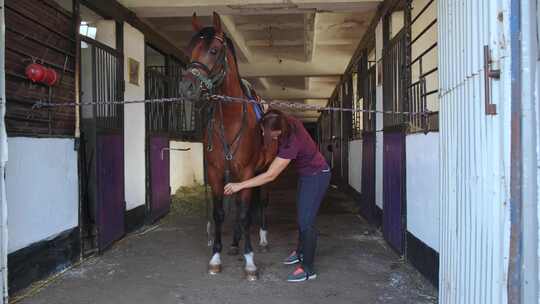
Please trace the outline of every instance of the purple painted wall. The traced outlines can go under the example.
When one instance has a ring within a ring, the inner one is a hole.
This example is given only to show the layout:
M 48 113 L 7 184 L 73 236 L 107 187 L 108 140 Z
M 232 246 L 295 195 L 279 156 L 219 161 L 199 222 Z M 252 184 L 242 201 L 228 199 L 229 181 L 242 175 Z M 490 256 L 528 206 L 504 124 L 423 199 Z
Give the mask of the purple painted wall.
M 384 148 L 383 151 L 383 234 L 385 238 L 396 251 L 401 254 L 403 253 L 404 242 L 405 192 L 405 182 L 404 178 L 405 168 L 405 134 L 402 132 L 391 132 L 385 131 L 383 137 Z
M 98 135 L 96 144 L 97 156 L 96 160 L 97 176 L 97 191 L 98 215 L 97 219 L 99 231 L 99 249 L 103 250 L 124 235 L 124 215 L 125 211 L 124 192 L 124 178 L 123 139 L 122 135 L 116 134 L 109 134 L 105 135 Z
M 150 155 L 150 188 L 151 200 L 150 204 L 151 220 L 153 221 L 167 214 L 170 208 L 171 199 L 170 190 L 170 151 L 164 151 L 162 152 L 163 148 L 169 148 L 169 140 L 167 136 L 152 135 L 149 141 Z
M 362 139 L 362 177 L 361 181 L 362 185 L 362 199 L 360 205 L 360 212 L 368 221 L 373 222 L 374 218 L 374 208 L 376 208 L 375 201 L 375 184 L 376 180 L 375 154 L 375 133 L 364 133 Z

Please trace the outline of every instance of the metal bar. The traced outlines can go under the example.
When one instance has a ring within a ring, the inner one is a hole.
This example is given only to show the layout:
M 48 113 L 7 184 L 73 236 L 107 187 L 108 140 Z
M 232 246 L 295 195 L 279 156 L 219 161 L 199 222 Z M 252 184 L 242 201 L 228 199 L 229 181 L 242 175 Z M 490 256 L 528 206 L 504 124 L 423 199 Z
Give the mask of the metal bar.
M 424 94 L 423 93 L 423 97 L 426 97 L 430 95 L 435 94 L 439 92 L 439 90 L 433 90 L 428 92 Z
M 435 19 L 425 28 L 411 41 L 410 45 L 412 45 L 417 41 L 430 29 L 436 24 L 437 24 L 437 19 Z
M 161 152 L 161 160 L 164 160 L 164 151 L 180 151 L 184 152 L 189 151 L 192 149 L 190 148 L 186 148 L 182 149 L 178 148 L 162 148 L 160 154 Z
M 92 65 L 92 96 L 95 100 L 99 100 L 100 97 L 97 94 L 97 79 L 98 81 L 96 64 L 97 64 L 96 60 L 97 54 L 96 55 L 97 49 L 95 46 L 91 45 L 92 50 L 91 54 L 92 58 L 91 57 Z M 93 115 L 92 114 L 93 119 L 97 121 L 98 107 L 97 105 L 96 107 L 92 107 Z
M 413 60 L 412 60 L 410 64 L 411 66 L 413 65 L 424 56 L 436 47 L 438 43 L 436 41 L 435 43 L 425 50 L 420 54 Z
M 430 5 L 434 3 L 434 0 L 430 0 L 422 9 L 417 15 L 411 22 L 411 26 L 418 20 L 429 7 Z
M 78 35 L 80 26 L 80 6 L 78 0 L 72 0 L 72 6 L 73 32 L 75 39 L 75 55 L 74 70 L 75 68 L 74 78 L 75 102 L 80 104 L 81 90 L 81 85 L 80 81 L 81 71 L 81 47 L 80 36 Z M 75 126 L 74 135 L 77 141 L 80 137 L 80 115 L 81 109 L 78 105 L 75 109 Z M 81 217 L 82 217 L 81 213 L 82 199 L 83 196 L 81 194 L 79 204 L 79 223 L 82 223 Z M 82 231 L 80 228 L 80 237 L 82 240 Z M 81 250 L 81 255 L 83 254 L 83 250 Z
M 118 56 L 120 51 L 111 47 L 96 40 L 95 40 L 83 35 L 80 35 L 80 40 L 97 47 L 112 54 L 116 56 Z
M 430 75 L 438 71 L 438 67 L 436 67 L 428 71 L 427 72 L 422 74 L 421 72 L 420 77 L 421 78 L 425 78 Z
M 508 281 L 507 285 L 508 299 L 508 304 L 520 304 L 526 302 L 522 298 L 523 274 L 522 275 L 523 261 L 522 243 L 523 239 L 522 214 L 523 207 L 522 192 L 523 169 L 522 164 L 523 160 L 522 155 L 523 150 L 522 145 L 524 140 L 522 136 L 521 114 L 523 101 L 522 98 L 522 55 L 521 51 L 522 43 L 521 35 L 514 34 L 510 36 L 511 52 L 511 114 L 510 118 L 511 132 L 511 140 L 510 185 L 510 221 L 511 225 L 510 238 L 510 252 L 508 270 Z M 512 33 L 521 33 L 522 28 L 521 23 L 521 5 L 520 0 L 510 0 L 510 29 Z M 489 53 L 488 47 L 484 47 L 484 54 Z M 486 55 L 484 62 L 486 64 Z
M 484 74 L 485 96 L 485 115 L 497 115 L 497 110 L 496 105 L 491 103 L 491 78 L 500 79 L 500 70 L 492 70 L 490 66 L 492 62 L 490 53 L 489 46 L 485 45 L 484 48 Z

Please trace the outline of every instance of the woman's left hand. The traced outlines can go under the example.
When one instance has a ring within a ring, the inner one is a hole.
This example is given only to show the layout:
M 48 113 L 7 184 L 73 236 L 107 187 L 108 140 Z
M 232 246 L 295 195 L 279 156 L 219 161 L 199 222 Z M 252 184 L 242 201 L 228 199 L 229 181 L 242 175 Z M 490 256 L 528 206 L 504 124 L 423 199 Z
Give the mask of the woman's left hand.
M 242 190 L 241 184 L 239 183 L 228 183 L 224 188 L 224 194 L 227 195 L 231 195 Z

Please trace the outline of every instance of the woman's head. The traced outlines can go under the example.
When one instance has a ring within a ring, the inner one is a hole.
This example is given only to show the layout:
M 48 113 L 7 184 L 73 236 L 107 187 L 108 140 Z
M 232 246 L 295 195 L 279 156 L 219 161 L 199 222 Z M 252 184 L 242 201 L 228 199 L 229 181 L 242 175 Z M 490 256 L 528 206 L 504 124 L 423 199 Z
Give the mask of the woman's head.
M 288 138 L 294 131 L 293 126 L 290 125 L 287 115 L 280 111 L 276 109 L 271 109 L 267 112 L 266 112 L 261 121 L 261 126 L 263 133 L 265 146 L 268 146 L 272 140 L 276 140 L 281 137 L 282 138 Z

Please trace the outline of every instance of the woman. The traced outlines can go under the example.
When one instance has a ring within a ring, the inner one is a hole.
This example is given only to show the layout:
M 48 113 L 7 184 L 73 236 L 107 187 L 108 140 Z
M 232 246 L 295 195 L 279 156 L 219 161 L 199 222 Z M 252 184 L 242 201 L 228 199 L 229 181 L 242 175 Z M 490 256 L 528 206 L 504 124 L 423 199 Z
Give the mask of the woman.
M 248 180 L 238 183 L 230 183 L 225 186 L 224 193 L 230 195 L 246 188 L 257 187 L 275 180 L 280 173 L 287 167 L 291 160 L 295 160 L 296 169 L 299 175 L 297 202 L 297 209 L 299 232 L 299 239 L 298 246 L 284 262 L 286 264 L 302 263 L 293 273 L 288 276 L 288 281 L 293 282 L 303 281 L 317 278 L 313 266 L 317 237 L 317 232 L 315 228 L 315 219 L 321 203 L 329 184 L 331 175 L 329 167 L 313 140 L 301 122 L 295 118 L 286 115 L 278 110 L 272 109 L 267 112 L 262 119 L 261 123 L 265 144 L 269 144 L 273 140 L 278 140 L 278 153 L 267 171 Z

